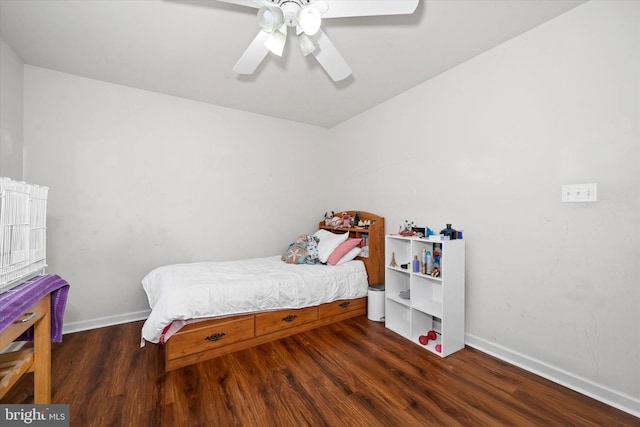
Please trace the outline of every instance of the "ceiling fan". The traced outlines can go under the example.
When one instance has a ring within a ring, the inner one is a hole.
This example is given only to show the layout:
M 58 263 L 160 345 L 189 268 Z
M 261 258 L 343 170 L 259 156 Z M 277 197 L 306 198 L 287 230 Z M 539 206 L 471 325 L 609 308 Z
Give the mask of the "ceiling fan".
M 304 56 L 311 53 L 334 81 L 343 80 L 352 73 L 350 67 L 334 45 L 321 28 L 322 19 L 349 17 L 412 14 L 417 7 L 419 0 L 217 0 L 223 2 L 241 5 L 258 9 L 258 22 L 261 29 L 257 35 L 232 69 L 239 74 L 252 74 L 270 51 L 282 57 L 289 27 L 294 32 Z

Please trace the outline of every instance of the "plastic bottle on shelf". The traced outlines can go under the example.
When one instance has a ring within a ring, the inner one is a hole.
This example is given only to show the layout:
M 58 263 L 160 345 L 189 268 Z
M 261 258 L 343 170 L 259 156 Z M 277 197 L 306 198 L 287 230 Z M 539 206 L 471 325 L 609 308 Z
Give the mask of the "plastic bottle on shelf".
M 418 273 L 420 270 L 420 263 L 416 254 L 414 257 L 414 259 L 412 265 L 412 270 L 414 273 Z
M 435 244 L 434 247 L 433 261 L 434 265 L 439 267 L 441 263 L 441 245 L 439 244 Z
M 426 274 L 431 274 L 433 269 L 433 259 L 430 251 L 427 251 L 426 254 Z
M 421 258 L 420 271 L 422 274 L 426 274 L 427 266 L 427 253 L 426 248 L 423 248 L 421 254 Z

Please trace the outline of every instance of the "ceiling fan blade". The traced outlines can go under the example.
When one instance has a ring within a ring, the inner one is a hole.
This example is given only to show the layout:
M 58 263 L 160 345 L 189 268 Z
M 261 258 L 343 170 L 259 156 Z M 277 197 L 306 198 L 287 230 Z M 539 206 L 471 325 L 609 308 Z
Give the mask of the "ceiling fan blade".
M 314 38 L 319 46 L 312 53 L 320 64 L 334 81 L 339 81 L 344 79 L 350 75 L 352 71 L 348 64 L 325 33 L 320 29 Z
M 323 0 L 311 3 L 321 11 L 323 18 L 356 17 L 363 16 L 412 14 L 416 9 L 420 0 L 379 0 L 371 1 L 349 0 Z
M 255 8 L 259 8 L 263 6 L 262 2 L 258 0 L 218 0 L 216 1 L 227 3 L 239 5 L 249 7 Z
M 237 74 L 252 74 L 267 55 L 269 51 L 265 44 L 270 35 L 264 31 L 260 31 L 234 66 L 233 69 Z

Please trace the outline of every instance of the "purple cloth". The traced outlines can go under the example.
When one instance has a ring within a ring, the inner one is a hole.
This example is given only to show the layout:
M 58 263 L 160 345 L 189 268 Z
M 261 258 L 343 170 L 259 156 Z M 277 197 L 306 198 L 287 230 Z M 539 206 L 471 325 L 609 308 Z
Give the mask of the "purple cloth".
M 69 288 L 69 284 L 57 275 L 41 275 L 32 278 L 25 282 L 5 292 L 0 294 L 0 330 L 4 330 L 23 314 L 23 313 L 46 295 L 51 293 L 51 341 L 56 342 L 62 342 L 62 337 L 63 319 Z M 33 326 L 16 340 L 24 341 L 33 339 Z

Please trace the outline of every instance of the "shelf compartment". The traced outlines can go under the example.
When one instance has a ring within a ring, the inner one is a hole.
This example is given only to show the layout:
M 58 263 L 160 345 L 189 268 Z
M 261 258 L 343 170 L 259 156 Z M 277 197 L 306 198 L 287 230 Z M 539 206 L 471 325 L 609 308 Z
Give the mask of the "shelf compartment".
M 440 344 L 442 348 L 442 336 L 440 330 L 440 319 L 436 318 L 433 316 L 414 310 L 411 315 L 412 317 L 412 331 L 410 340 L 420 346 L 441 357 L 443 357 L 443 353 L 436 351 L 436 345 Z M 425 335 L 431 330 L 435 331 L 437 338 L 428 342 L 426 346 L 419 342 L 419 336 Z
M 429 252 L 430 252 L 433 257 L 434 249 L 434 242 L 430 242 L 426 240 L 418 239 L 413 241 L 411 257 L 417 256 L 419 260 L 422 260 L 422 250 L 424 249 Z
M 398 303 L 387 297 L 385 304 L 385 327 L 406 338 L 410 338 L 411 311 L 408 306 Z
M 416 277 L 411 285 L 412 307 L 417 310 L 442 319 L 443 301 L 443 295 L 442 282 L 440 282 L 429 280 L 423 277 Z
M 419 340 L 419 335 L 425 335 L 425 333 L 422 333 L 411 337 L 411 340 L 420 346 L 437 355 L 443 358 L 442 347 L 442 337 L 440 333 L 436 333 L 437 338 L 434 340 L 429 340 L 426 346 L 421 344 Z M 436 351 L 436 345 L 441 345 L 441 352 Z
M 410 276 L 405 270 L 395 269 L 390 269 L 387 273 L 385 285 L 385 296 L 389 299 L 391 299 L 402 305 L 409 306 L 411 301 L 408 299 L 403 299 L 399 297 L 400 292 L 405 291 L 410 289 Z
M 395 259 L 397 266 L 397 269 L 401 269 L 400 264 L 410 263 L 413 258 L 411 255 L 411 240 L 399 236 L 397 237 L 387 237 L 385 245 L 385 265 L 390 268 L 396 268 L 396 267 L 391 267 L 391 263 L 392 259 Z M 410 270 L 402 270 L 407 272 Z

